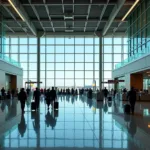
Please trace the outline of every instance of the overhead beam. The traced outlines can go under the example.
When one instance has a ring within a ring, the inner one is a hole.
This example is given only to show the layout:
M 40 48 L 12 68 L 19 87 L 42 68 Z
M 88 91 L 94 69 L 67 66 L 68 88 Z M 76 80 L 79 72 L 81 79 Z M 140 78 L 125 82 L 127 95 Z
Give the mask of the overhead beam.
M 126 0 L 118 0 L 117 4 L 115 5 L 112 11 L 106 24 L 102 32 L 103 37 L 107 32 L 114 20 L 120 10 L 124 4 Z
M 31 21 L 28 16 L 28 15 L 22 5 L 19 0 L 11 0 L 12 2 L 15 6 L 19 12 L 23 17 L 25 21 L 25 22 L 29 28 L 36 37 L 37 33 L 36 29 Z
M 110 0 L 107 0 L 107 4 L 105 5 L 104 6 L 100 15 L 100 16 L 99 20 L 95 29 L 95 33 L 97 31 L 100 24 L 102 20 L 102 18 L 108 5 Z
M 57 3 L 53 1 L 54 2 L 48 1 L 44 4 L 41 2 L 39 1 L 37 2 L 32 3 L 32 5 L 43 6 L 46 4 L 48 6 L 60 6 L 61 4 L 62 3 Z M 72 3 L 72 1 L 69 2 L 71 3 L 66 3 L 65 1 L 64 5 L 75 5 L 73 6 L 81 5 L 79 6 L 84 5 L 85 6 L 86 4 L 86 6 L 90 4 L 91 3 Z M 102 2 L 99 0 L 99 2 L 94 2 L 90 5 L 106 5 L 106 2 Z M 125 2 L 125 4 L 123 5 L 130 6 L 134 4 L 134 1 L 130 2 Z M 110 6 L 115 5 L 118 3 L 114 2 L 111 2 L 107 5 L 112 5 Z M 6 2 L 2 2 L 3 5 L 10 6 L 10 4 Z M 30 4 L 28 3 L 23 3 L 22 6 L 30 6 Z

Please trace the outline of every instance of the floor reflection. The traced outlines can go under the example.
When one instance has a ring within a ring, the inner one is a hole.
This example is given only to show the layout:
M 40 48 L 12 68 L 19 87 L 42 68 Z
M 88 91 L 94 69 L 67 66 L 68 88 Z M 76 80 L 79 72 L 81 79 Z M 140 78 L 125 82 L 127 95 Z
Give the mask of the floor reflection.
M 45 102 L 44 97 L 41 97 L 40 106 L 40 110 L 36 112 L 30 110 L 31 99 L 29 98 L 28 102 L 26 103 L 25 114 L 21 115 L 20 104 L 17 100 L 9 101 L 1 101 L 0 105 L 1 111 L 0 113 L 1 117 L 1 128 L 0 126 L 1 136 L 0 141 L 1 147 L 8 148 L 21 148 L 25 147 L 30 148 L 66 147 L 71 148 L 87 148 L 98 149 L 102 148 L 111 149 L 131 149 L 136 150 L 144 148 L 150 148 L 149 144 L 145 145 L 146 138 L 144 145 L 142 139 L 140 142 L 140 134 L 143 134 L 144 131 L 148 130 L 142 121 L 146 118 L 145 117 L 141 118 L 135 115 L 136 116 L 126 115 L 123 114 L 123 103 L 117 100 L 110 102 L 106 101 L 102 102 L 97 102 L 93 99 L 89 99 L 84 96 L 59 96 L 59 110 L 54 110 L 51 108 L 47 112 L 47 107 Z M 4 126 L 8 126 L 6 125 L 9 124 L 8 130 L 3 130 Z M 137 113 L 142 112 L 138 110 L 138 109 L 141 104 L 137 104 Z M 144 134 L 145 138 L 149 136 L 148 132 L 146 136 Z M 18 123 L 15 118 L 19 117 Z M 150 121 L 150 119 L 144 122 Z

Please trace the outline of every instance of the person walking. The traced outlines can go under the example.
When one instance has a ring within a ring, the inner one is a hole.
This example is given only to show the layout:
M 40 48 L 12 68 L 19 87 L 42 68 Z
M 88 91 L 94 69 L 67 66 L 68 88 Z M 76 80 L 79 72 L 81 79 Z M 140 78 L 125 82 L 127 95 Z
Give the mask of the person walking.
M 106 87 L 105 87 L 104 91 L 103 89 L 105 100 L 107 99 L 108 91 Z
M 48 89 L 46 95 L 46 101 L 48 108 L 49 111 L 49 107 L 50 105 L 52 100 L 51 96 L 50 89 Z
M 22 113 L 24 113 L 25 103 L 25 102 L 27 99 L 27 95 L 25 91 L 24 92 L 24 88 L 22 88 L 19 94 L 18 99 L 20 100 Z
M 33 98 L 35 101 L 36 106 L 36 110 L 40 109 L 39 108 L 40 94 L 40 92 L 38 88 L 36 88 L 35 92 L 34 90 Z
M 134 114 L 134 110 L 136 101 L 136 92 L 134 88 L 135 87 L 131 87 L 131 89 L 128 93 L 127 97 L 130 103 L 131 109 L 132 114 Z
M 5 91 L 4 86 L 1 90 L 1 94 L 4 99 L 5 99 Z
M 55 92 L 54 87 L 52 87 L 52 90 L 50 92 L 50 96 L 53 102 L 54 100 L 54 103 L 57 98 L 56 91 Z

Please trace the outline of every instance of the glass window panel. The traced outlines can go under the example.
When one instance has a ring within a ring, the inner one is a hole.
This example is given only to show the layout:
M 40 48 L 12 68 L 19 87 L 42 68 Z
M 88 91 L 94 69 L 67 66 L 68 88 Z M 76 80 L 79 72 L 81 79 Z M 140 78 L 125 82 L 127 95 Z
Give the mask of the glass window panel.
M 95 70 L 99 70 L 99 63 L 95 63 Z
M 99 46 L 95 46 L 95 53 L 99 53 Z
M 37 70 L 37 63 L 29 63 L 29 70 Z
M 75 63 L 75 70 L 84 70 L 84 63 Z
M 11 59 L 15 61 L 18 61 L 18 54 L 11 54 Z
M 114 57 L 114 62 L 121 62 L 121 54 L 115 54 Z
M 85 79 L 85 88 L 92 88 L 92 86 L 93 80 L 91 79 Z
M 21 63 L 21 68 L 22 66 L 23 70 L 28 70 L 27 65 L 27 63 Z
M 84 62 L 84 55 L 82 54 L 75 54 L 75 62 Z
M 37 46 L 30 45 L 29 48 L 29 53 L 37 53 Z
M 4 53 L 9 53 L 9 45 L 5 45 L 5 49 Z
M 40 80 L 42 83 L 40 85 L 41 88 L 45 88 L 45 79 L 40 79 Z
M 95 78 L 99 79 L 99 71 L 95 71 Z M 98 85 L 100 83 L 95 83 Z
M 84 80 L 82 79 L 75 79 L 75 82 L 76 88 L 83 88 L 84 86 Z
M 125 46 L 124 44 L 124 53 L 128 53 L 128 46 Z
M 45 62 L 45 54 L 40 54 L 40 62 Z
M 20 54 L 20 62 L 28 62 L 27 54 Z
M 20 53 L 27 53 L 28 52 L 27 48 L 27 44 L 26 46 L 24 45 L 20 45 Z
M 121 53 L 122 46 L 121 48 L 121 46 L 114 46 L 114 53 Z
M 46 61 L 49 62 L 54 62 L 54 54 L 46 54 Z
M 102 53 L 112 53 L 112 46 L 106 46 L 105 44 L 104 48 L 104 52 Z
M 54 39 L 56 40 L 56 45 L 59 44 L 64 44 L 64 38 L 58 38 Z
M 56 78 L 64 78 L 64 71 L 56 71 Z
M 18 53 L 18 46 L 16 45 L 12 45 L 11 48 L 11 53 Z
M 128 44 L 128 38 L 123 38 L 124 44 Z
M 37 71 L 29 71 L 29 78 L 37 78 Z
M 84 42 L 84 38 L 81 38 L 75 37 L 75 44 L 82 44 L 83 46 Z
M 54 44 L 55 38 L 50 38 L 46 37 L 46 44 Z
M 66 54 L 65 57 L 65 62 L 74 62 L 74 54 Z
M 84 46 L 75 46 L 75 53 L 84 53 Z
M 64 70 L 64 63 L 56 63 L 56 70 Z
M 6 37 L 6 44 L 11 44 L 9 43 L 10 39 L 9 36 L 7 39 Z
M 65 53 L 74 53 L 74 46 L 65 46 Z
M 23 78 L 27 78 L 27 71 L 24 71 L 23 69 Z
M 74 63 L 65 63 L 65 70 L 74 70 Z
M 104 77 L 107 78 L 112 78 L 112 71 L 104 71 Z
M 75 78 L 84 78 L 84 72 L 82 71 L 75 71 Z
M 104 62 L 112 62 L 112 55 L 110 54 L 104 54 Z
M 64 62 L 64 54 L 56 54 L 56 62 Z
M 18 38 L 11 38 L 11 44 L 18 44 Z
M 93 62 L 93 54 L 85 54 L 85 62 Z
M 54 79 L 47 79 L 46 82 L 46 86 L 47 88 L 55 86 L 54 85 Z
M 40 70 L 45 70 L 45 63 L 40 63 Z
M 85 46 L 85 53 L 93 53 L 93 46 Z
M 65 71 L 65 78 L 74 78 L 74 71 Z
M 40 78 L 45 78 L 45 71 L 40 71 Z
M 104 70 L 112 70 L 112 63 L 104 63 Z
M 29 38 L 29 44 L 37 44 L 37 38 Z
M 104 44 L 112 44 L 112 38 L 104 38 Z
M 40 46 L 40 53 L 45 53 L 45 51 L 46 47 L 44 46 Z
M 95 44 L 99 45 L 99 38 L 95 38 L 94 41 L 95 39 Z
M 85 63 L 85 70 L 93 70 L 93 63 Z
M 47 78 L 54 78 L 54 71 L 46 71 L 46 74 Z
M 85 78 L 92 78 L 93 80 L 93 71 L 85 71 Z
M 32 62 L 37 62 L 37 55 L 35 54 L 30 54 L 29 57 L 29 61 Z
M 56 53 L 64 53 L 64 46 L 56 46 Z
M 55 48 L 53 47 L 55 46 L 46 46 L 46 53 L 54 53 Z
M 65 86 L 68 87 L 74 87 L 74 79 L 65 79 Z
M 74 37 L 66 37 L 65 40 L 65 44 L 74 44 Z
M 99 62 L 99 54 L 95 54 L 95 62 Z
M 48 70 L 54 70 L 54 63 L 46 63 L 47 69 Z
M 114 38 L 114 44 L 121 44 L 122 42 L 121 43 L 122 38 L 121 38 L 117 37 L 119 38 Z
M 61 88 L 65 87 L 64 86 L 64 79 L 56 79 L 56 87 Z
M 45 37 L 41 37 L 43 38 L 40 38 L 40 42 L 41 46 L 43 43 L 45 46 L 46 42 L 46 38 Z
M 85 38 L 85 44 L 93 44 L 93 38 Z
M 27 38 L 19 38 L 20 44 L 27 44 L 27 39 L 29 38 L 25 37 Z
M 124 60 L 128 58 L 128 54 L 124 54 L 123 57 L 124 55 Z

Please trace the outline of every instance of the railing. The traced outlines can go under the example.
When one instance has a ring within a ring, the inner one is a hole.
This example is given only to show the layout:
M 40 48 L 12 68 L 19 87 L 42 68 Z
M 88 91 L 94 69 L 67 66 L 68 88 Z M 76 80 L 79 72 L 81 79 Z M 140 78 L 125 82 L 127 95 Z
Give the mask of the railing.
M 0 54 L 0 59 L 4 60 L 5 61 L 18 67 L 21 67 L 20 63 L 10 58 L 3 54 Z
M 115 69 L 117 69 L 126 65 L 129 63 L 134 61 L 149 54 L 150 54 L 150 47 L 149 47 L 147 48 L 146 48 L 139 53 L 137 53 L 130 57 L 119 63 L 115 65 Z

